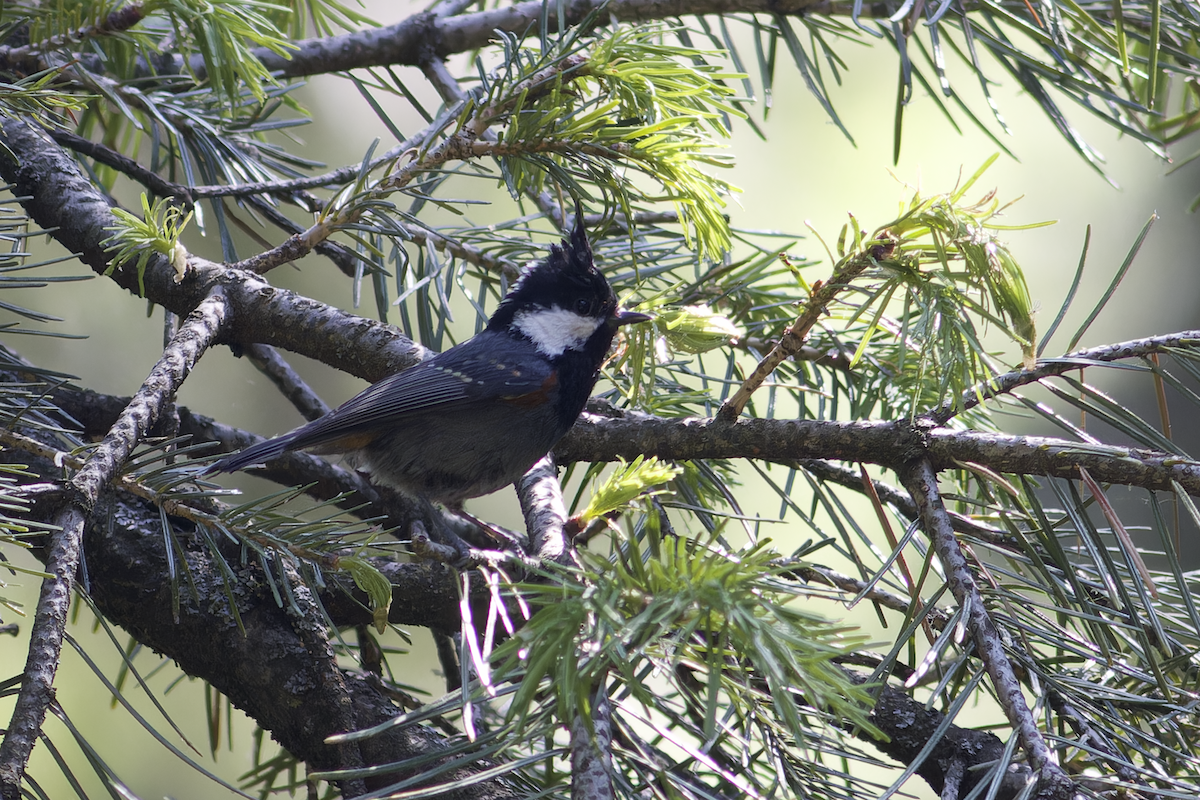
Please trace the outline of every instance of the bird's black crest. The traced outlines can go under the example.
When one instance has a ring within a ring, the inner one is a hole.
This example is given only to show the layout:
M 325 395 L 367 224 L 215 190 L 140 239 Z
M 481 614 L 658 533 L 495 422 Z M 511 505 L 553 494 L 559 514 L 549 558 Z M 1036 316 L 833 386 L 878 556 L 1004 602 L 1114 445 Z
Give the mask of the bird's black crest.
M 489 321 L 488 328 L 494 330 L 504 329 L 511 323 L 515 314 L 522 308 L 558 306 L 565 309 L 573 309 L 577 300 L 584 298 L 595 301 L 596 313 L 603 315 L 611 314 L 616 308 L 616 298 L 603 275 L 594 265 L 592 251 L 585 227 L 582 209 L 577 206 L 573 228 L 568 237 L 552 247 L 547 257 L 529 266 L 513 286 Z

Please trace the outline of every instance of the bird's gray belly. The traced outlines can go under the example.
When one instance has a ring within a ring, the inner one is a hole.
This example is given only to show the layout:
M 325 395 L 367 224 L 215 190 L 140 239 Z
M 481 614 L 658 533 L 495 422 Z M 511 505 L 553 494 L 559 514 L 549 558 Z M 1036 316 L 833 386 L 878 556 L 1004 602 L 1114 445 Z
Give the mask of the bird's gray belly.
M 369 472 L 374 482 L 392 486 L 409 495 L 421 495 L 435 502 L 454 503 L 495 491 L 513 482 L 552 448 L 561 434 L 554 423 L 544 424 L 542 415 L 514 414 L 510 406 L 493 413 L 454 414 L 454 425 L 447 418 L 420 417 L 409 420 L 382 433 L 363 449 L 350 456 L 352 465 Z

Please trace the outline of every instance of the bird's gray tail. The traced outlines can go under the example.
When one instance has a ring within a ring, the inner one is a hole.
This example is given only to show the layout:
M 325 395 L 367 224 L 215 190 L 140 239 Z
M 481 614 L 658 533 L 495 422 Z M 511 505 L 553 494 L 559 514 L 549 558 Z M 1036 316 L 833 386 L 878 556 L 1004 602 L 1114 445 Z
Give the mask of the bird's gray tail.
M 252 465 L 263 463 L 277 458 L 293 448 L 295 438 L 295 431 L 275 438 L 258 443 L 239 452 L 228 455 L 215 462 L 204 470 L 205 475 L 238 471 Z

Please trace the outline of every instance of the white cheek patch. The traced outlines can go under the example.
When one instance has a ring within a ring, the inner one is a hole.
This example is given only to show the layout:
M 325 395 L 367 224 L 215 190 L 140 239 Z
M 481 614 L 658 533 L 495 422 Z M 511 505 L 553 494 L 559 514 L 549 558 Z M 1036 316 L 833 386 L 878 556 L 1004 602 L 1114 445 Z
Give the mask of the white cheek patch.
M 579 314 L 554 306 L 548 309 L 543 308 L 519 313 L 514 317 L 513 326 L 529 338 L 541 353 L 549 357 L 558 356 L 571 349 L 580 349 L 605 320 Z

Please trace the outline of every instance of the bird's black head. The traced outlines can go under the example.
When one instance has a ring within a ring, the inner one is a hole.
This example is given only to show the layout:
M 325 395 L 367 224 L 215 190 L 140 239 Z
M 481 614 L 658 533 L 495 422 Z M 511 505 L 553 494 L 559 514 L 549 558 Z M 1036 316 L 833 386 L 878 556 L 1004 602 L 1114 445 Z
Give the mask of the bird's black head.
M 549 257 L 528 267 L 489 320 L 488 330 L 508 331 L 527 338 L 547 357 L 555 358 L 571 351 L 599 352 L 597 357 L 604 357 L 618 325 L 649 319 L 646 315 L 617 311 L 617 298 L 602 273 L 595 267 L 581 212 L 577 209 L 574 226 L 569 238 L 552 247 Z

